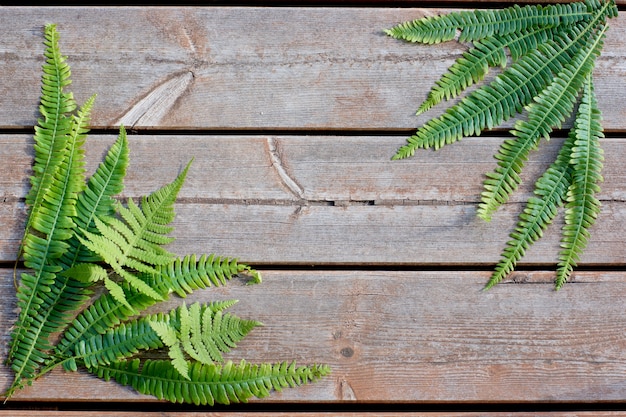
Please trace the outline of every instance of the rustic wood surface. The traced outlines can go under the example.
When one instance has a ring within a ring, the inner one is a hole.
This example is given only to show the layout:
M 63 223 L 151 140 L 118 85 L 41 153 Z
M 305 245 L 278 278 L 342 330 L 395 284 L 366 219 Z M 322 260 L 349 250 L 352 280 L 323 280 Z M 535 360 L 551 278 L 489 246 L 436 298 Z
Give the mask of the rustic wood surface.
M 466 47 L 453 42 L 435 46 L 409 44 L 389 38 L 381 31 L 403 21 L 440 13 L 446 9 L 350 8 L 53 8 L 34 13 L 29 8 L 4 8 L 0 14 L 0 31 L 4 52 L 0 57 L 4 76 L 12 82 L 3 86 L 0 108 L 0 127 L 31 126 L 35 120 L 39 91 L 38 83 L 41 63 L 41 26 L 48 21 L 58 23 L 64 49 L 72 58 L 73 90 L 80 101 L 98 93 L 93 120 L 94 128 L 122 124 L 139 128 L 198 129 L 287 129 L 300 131 L 323 130 L 410 130 L 444 107 L 416 118 L 414 113 L 434 82 Z M 623 102 L 626 67 L 626 16 L 622 15 L 611 22 L 603 53 L 597 64 L 596 88 L 606 130 L 621 130 L 625 116 Z
M 553 291 L 554 267 L 558 259 L 561 216 L 523 260 L 522 269 L 488 292 L 482 291 L 537 177 L 550 164 L 562 142 L 561 133 L 532 154 L 523 175 L 525 182 L 489 224 L 475 218 L 485 173 L 495 168 L 493 154 L 507 134 L 504 128 L 482 138 L 469 138 L 437 152 L 425 151 L 406 161 L 389 160 L 413 129 L 445 106 L 417 118 L 413 113 L 437 78 L 466 47 L 453 42 L 436 47 L 408 45 L 385 36 L 381 30 L 406 20 L 448 11 L 443 1 L 440 8 L 396 8 L 381 0 L 376 7 L 48 7 L 0 7 L 0 67 L 4 82 L 0 83 L 0 272 L 0 356 L 5 358 L 10 327 L 16 317 L 12 271 L 25 217 L 24 202 L 32 160 L 30 128 L 36 122 L 44 22 L 58 23 L 63 51 L 72 67 L 72 88 L 79 102 L 98 92 L 93 124 L 96 129 L 87 146 L 88 171 L 95 168 L 121 123 L 130 128 L 131 163 L 123 197 L 138 197 L 173 179 L 191 157 L 195 159 L 177 205 L 173 251 L 180 254 L 216 252 L 260 267 L 265 282 L 248 287 L 238 278 L 225 287 L 198 292 L 190 300 L 239 299 L 232 312 L 264 322 L 228 356 L 256 361 L 296 359 L 299 363 L 329 363 L 334 372 L 317 383 L 252 402 L 246 412 L 220 412 L 210 415 L 266 415 L 262 406 L 293 407 L 282 415 L 305 411 L 313 404 L 344 409 L 303 415 L 363 415 L 344 407 L 370 404 L 396 406 L 394 415 L 419 415 L 411 412 L 422 406 L 452 416 L 495 415 L 618 415 L 626 406 L 626 250 L 626 106 L 626 14 L 613 20 L 594 76 L 608 137 L 601 142 L 606 155 L 601 195 L 602 211 L 578 270 L 562 291 Z M 156 412 L 163 403 L 84 373 L 53 372 L 19 393 L 0 410 L 0 416 L 33 415 L 23 408 L 57 408 L 36 415 L 143 415 L 142 406 Z M 161 415 L 197 416 L 206 414 L 167 408 Z M 0 390 L 10 385 L 11 371 L 0 368 Z M 492 413 L 460 412 L 470 406 L 487 406 Z M 542 413 L 514 412 L 516 407 L 541 407 Z M 127 411 L 99 410 L 112 402 Z
M 253 264 L 350 265 L 479 265 L 489 267 L 496 262 L 537 177 L 552 162 L 563 140 L 555 139 L 544 146 L 546 152 L 536 153 L 525 171 L 526 182 L 509 204 L 499 210 L 490 224 L 478 219 L 476 213 L 484 174 L 495 166 L 493 156 L 502 138 L 470 138 L 437 152 L 418 152 L 417 157 L 401 161 L 391 161 L 390 156 L 404 141 L 404 137 L 220 136 L 130 136 L 131 160 L 125 197 L 137 197 L 150 192 L 174 178 L 192 155 L 195 159 L 177 207 L 176 237 L 172 250 L 180 254 L 209 251 L 235 257 Z M 626 158 L 624 139 L 608 139 L 602 142 L 606 155 L 602 192 L 599 196 L 603 204 L 601 217 L 594 229 L 594 237 L 584 254 L 582 264 L 626 264 L 626 253 L 622 250 L 626 233 L 626 195 L 623 162 Z M 0 168 L 5 202 L 0 208 L 0 219 L 6 230 L 0 237 L 0 261 L 10 262 L 14 258 L 24 224 L 22 200 L 28 185 L 31 138 L 24 136 L 0 136 L 0 156 L 15 161 Z M 529 252 L 521 264 L 555 264 L 559 253 L 560 223 L 556 223 Z M 115 136 L 94 136 L 88 145 L 89 169 L 93 170 Z M 167 162 L 154 163 L 165 151 Z

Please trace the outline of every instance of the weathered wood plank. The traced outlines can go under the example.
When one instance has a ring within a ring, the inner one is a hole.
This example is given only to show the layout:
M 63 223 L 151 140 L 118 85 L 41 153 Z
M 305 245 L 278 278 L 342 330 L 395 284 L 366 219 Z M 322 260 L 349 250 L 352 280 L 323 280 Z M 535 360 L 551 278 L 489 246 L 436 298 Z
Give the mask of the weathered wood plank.
M 36 119 L 42 47 L 41 26 L 47 22 L 58 22 L 64 50 L 73 68 L 74 90 L 79 101 L 95 93 L 99 94 L 93 122 L 94 126 L 106 127 L 122 123 L 144 128 L 193 129 L 409 129 L 417 126 L 437 111 L 418 117 L 413 114 L 434 82 L 464 49 L 460 44 L 448 43 L 435 47 L 411 45 L 391 39 L 381 31 L 403 21 L 446 11 L 442 9 L 354 8 L 107 8 L 97 7 L 32 9 L 15 7 L 2 9 L 0 16 L 0 35 L 3 40 L 0 67 L 8 82 L 3 85 L 0 112 L 0 127 L 31 126 Z M 604 125 L 609 130 L 624 130 L 623 89 L 626 71 L 626 15 L 621 14 L 611 24 L 602 56 L 597 63 L 596 89 L 604 116 Z
M 626 274 L 622 272 L 578 272 L 571 283 L 558 292 L 552 291 L 551 272 L 525 272 L 517 274 L 509 283 L 500 285 L 487 292 L 480 291 L 490 272 L 442 271 L 438 272 L 346 271 L 264 271 L 264 284 L 250 287 L 237 280 L 222 288 L 197 292 L 187 302 L 232 299 L 241 301 L 230 310 L 242 317 L 258 319 L 265 325 L 253 331 L 228 357 L 234 360 L 244 357 L 252 362 L 295 359 L 301 362 L 330 363 L 334 373 L 318 383 L 296 390 L 285 390 L 265 402 L 315 402 L 336 401 L 446 403 L 481 402 L 579 402 L 622 401 L 626 395 L 626 338 L 623 331 L 626 325 L 622 302 L 626 294 Z M 68 374 L 54 372 L 14 396 L 16 401 L 151 401 L 145 397 L 111 383 L 97 381 L 84 373 Z M 7 297 L 0 308 L 1 348 L 5 355 L 8 328 L 14 319 L 15 298 Z M 12 294 L 10 270 L 2 270 L 1 290 L 4 295 Z M 10 373 L 4 366 L 0 371 L 0 387 L 8 384 Z M 181 300 L 173 300 L 169 304 L 178 305 Z
M 129 135 L 131 158 L 124 197 L 136 197 L 149 193 L 175 177 L 190 159 L 195 158 L 186 183 L 179 196 L 187 202 L 257 202 L 302 205 L 306 203 L 336 202 L 340 204 L 371 202 L 378 204 L 413 204 L 417 202 L 450 205 L 479 202 L 485 173 L 495 169 L 496 161 L 493 156 L 504 139 L 491 137 L 469 138 L 437 151 L 418 151 L 414 157 L 399 161 L 391 161 L 391 157 L 406 139 L 402 136 L 253 136 Z M 0 135 L 0 160 L 10 162 L 0 165 L 0 197 L 5 201 L 21 200 L 26 195 L 32 160 L 32 140 L 30 135 Z M 605 154 L 601 200 L 626 201 L 626 170 L 622 162 L 626 157 L 626 139 L 611 138 L 600 142 Z M 524 182 L 511 198 L 513 202 L 527 201 L 537 178 L 555 158 L 563 140 L 556 138 L 541 144 L 540 152 L 532 152 L 522 175 Z M 91 135 L 86 145 L 87 172 L 93 172 L 116 137 L 109 135 Z
M 483 265 L 495 263 L 522 207 L 536 176 L 547 166 L 558 149 L 559 140 L 550 141 L 547 152 L 535 154 L 529 166 L 525 188 L 514 196 L 515 203 L 501 209 L 490 224 L 477 219 L 475 213 L 485 172 L 494 167 L 493 155 L 502 139 L 495 138 L 468 139 L 438 152 L 419 152 L 415 158 L 403 161 L 390 161 L 389 156 L 405 139 L 396 137 L 196 137 L 136 136 L 131 138 L 132 153 L 126 195 L 135 197 L 150 192 L 173 178 L 193 154 L 195 161 L 186 185 L 181 192 L 173 250 L 179 253 L 211 251 L 259 264 L 388 264 L 401 265 L 464 264 Z M 624 159 L 626 150 L 623 138 L 602 141 L 606 152 L 601 216 L 592 230 L 592 238 L 583 260 L 584 264 L 625 265 L 626 207 Z M 0 261 L 13 261 L 24 220 L 23 200 L 27 187 L 30 141 L 27 136 L 1 136 L 0 158 L 13 161 L 0 167 L 0 187 L 3 193 L 0 209 Z M 555 263 L 558 252 L 560 223 L 556 223 L 524 259 L 524 263 Z M 91 171 L 114 137 L 93 136 L 86 150 Z
M 490 267 L 496 263 L 522 208 L 521 204 L 511 204 L 499 211 L 490 223 L 477 219 L 475 205 L 436 206 L 430 205 L 402 206 L 309 206 L 208 204 L 186 204 L 176 206 L 178 217 L 174 224 L 176 241 L 169 246 L 170 250 L 181 255 L 189 253 L 215 253 L 258 265 L 276 264 L 285 265 L 397 265 L 414 266 L 437 265 Z M 619 267 L 626 264 L 624 245 L 626 233 L 626 206 L 622 203 L 605 202 L 601 210 L 600 219 L 591 230 L 592 236 L 579 265 L 601 265 Z M 0 260 L 7 262 L 14 261 L 23 225 L 22 207 L 2 204 L 0 208 L 0 222 L 4 225 L 0 242 Z M 527 253 L 519 265 L 555 265 L 558 259 L 561 221 L 557 221 Z

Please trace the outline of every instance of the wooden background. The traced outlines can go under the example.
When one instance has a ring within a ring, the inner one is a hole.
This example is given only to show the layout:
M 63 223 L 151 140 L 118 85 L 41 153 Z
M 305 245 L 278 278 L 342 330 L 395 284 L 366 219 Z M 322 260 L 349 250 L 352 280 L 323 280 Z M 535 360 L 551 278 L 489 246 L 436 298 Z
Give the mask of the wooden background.
M 333 373 L 316 384 L 282 392 L 243 407 L 217 408 L 221 414 L 308 411 L 361 415 L 366 411 L 407 412 L 413 410 L 448 412 L 541 412 L 566 415 L 587 409 L 591 415 L 626 408 L 626 250 L 626 135 L 626 42 L 626 14 L 613 20 L 596 71 L 596 87 L 606 132 L 602 211 L 578 271 L 561 292 L 552 290 L 562 216 L 526 255 L 518 272 L 488 292 L 482 291 L 538 175 L 550 164 L 563 140 L 558 135 L 531 156 L 524 173 L 525 184 L 488 224 L 475 217 L 485 172 L 496 166 L 493 156 L 508 130 L 497 130 L 479 138 L 469 138 L 437 152 L 421 151 L 412 159 L 392 162 L 390 158 L 417 126 L 446 106 L 439 106 L 420 118 L 413 113 L 434 82 L 466 47 L 453 42 L 431 47 L 405 44 L 385 36 L 381 31 L 403 21 L 452 10 L 452 3 L 382 2 L 374 4 L 296 7 L 0 7 L 0 292 L 0 353 L 5 357 L 9 329 L 16 317 L 12 270 L 24 222 L 24 202 L 32 156 L 32 126 L 36 122 L 42 52 L 42 25 L 57 22 L 63 51 L 73 69 L 72 91 L 79 102 L 98 93 L 87 156 L 92 171 L 122 123 L 130 129 L 131 163 L 124 197 L 138 197 L 173 179 L 190 158 L 195 158 L 177 207 L 174 253 L 216 253 L 237 258 L 262 270 L 264 284 L 250 287 L 237 279 L 226 287 L 196 293 L 192 300 L 240 299 L 232 312 L 264 322 L 228 356 L 252 361 L 283 360 L 331 364 Z M 46 376 L 5 404 L 0 416 L 33 414 L 23 408 L 57 409 L 53 415 L 73 415 L 69 410 L 104 410 L 116 415 L 131 410 L 198 412 L 203 409 L 160 403 L 118 385 L 102 382 L 84 373 L 66 374 L 59 371 Z M 0 369 L 0 388 L 6 388 L 13 377 L 7 368 Z M 465 3 L 468 7 L 497 5 Z

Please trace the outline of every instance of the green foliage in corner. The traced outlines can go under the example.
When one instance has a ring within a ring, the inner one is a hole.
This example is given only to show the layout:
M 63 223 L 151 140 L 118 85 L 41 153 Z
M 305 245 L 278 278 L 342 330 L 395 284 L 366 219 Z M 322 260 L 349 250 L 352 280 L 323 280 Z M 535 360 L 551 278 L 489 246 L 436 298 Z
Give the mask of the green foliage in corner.
M 574 124 L 556 160 L 536 182 L 534 194 L 529 200 L 486 288 L 495 285 L 511 272 L 530 246 L 540 238 L 557 213 L 559 207 L 566 205 L 566 211 L 556 281 L 557 290 L 567 281 L 589 239 L 589 231 L 600 211 L 600 203 L 595 196 L 599 189 L 603 158 L 599 143 L 602 136 L 601 117 L 594 94 L 592 75 L 596 58 L 600 55 L 607 27 L 607 19 L 618 16 L 614 0 L 588 0 L 569 4 L 515 6 L 500 10 L 462 11 L 403 23 L 385 32 L 392 37 L 412 42 L 433 44 L 454 39 L 460 30 L 459 41 L 474 44 L 449 69 L 436 84 L 418 110 L 419 115 L 443 100 L 457 97 L 468 87 L 483 80 L 490 67 L 501 66 L 502 70 L 493 81 L 478 88 L 447 109 L 445 113 L 426 122 L 397 152 L 393 159 L 410 158 L 418 148 L 439 148 L 496 126 L 525 111 L 525 118 L 517 121 L 511 131 L 513 137 L 504 141 L 495 157 L 498 161 L 495 170 L 487 174 L 478 213 L 479 217 L 488 221 L 499 206 L 505 203 L 521 182 L 520 173 L 531 151 L 537 148 L 542 137 L 548 141 L 553 130 L 559 128 L 575 109 Z
M 45 63 L 43 67 L 40 119 L 35 129 L 35 158 L 30 191 L 26 199 L 29 212 L 20 252 L 27 270 L 22 275 L 17 291 L 19 317 L 13 328 L 7 361 L 14 373 L 14 381 L 6 393 L 7 399 L 26 384 L 60 365 L 67 371 L 83 369 L 105 380 L 112 378 L 141 392 L 172 401 L 202 404 L 244 402 L 253 396 L 265 398 L 271 391 L 315 381 L 330 372 L 326 365 L 299 366 L 286 362 L 252 365 L 244 361 L 237 363 L 224 360 L 222 353 L 227 352 L 260 323 L 222 312 L 235 301 L 182 306 L 168 313 L 153 315 L 139 315 L 147 308 L 176 294 L 183 297 L 197 289 L 221 285 L 237 274 L 247 274 L 253 283 L 261 283 L 261 276 L 257 271 L 232 259 L 211 255 L 176 257 L 163 247 L 172 241 L 170 223 L 174 217 L 173 205 L 189 169 L 189 164 L 173 182 L 142 198 L 140 205 L 129 199 L 125 206 L 114 198 L 122 189 L 129 157 L 128 141 L 124 129 L 94 174 L 86 182 L 83 153 L 94 96 L 78 110 L 71 92 L 65 90 L 70 83 L 70 69 L 59 49 L 59 36 L 53 24 L 45 27 Z M 163 360 L 146 360 L 139 354 L 152 349 L 164 349 Z M 107 289 L 95 298 L 94 285 L 103 286 Z M 51 344 L 52 334 L 61 334 L 57 343 Z

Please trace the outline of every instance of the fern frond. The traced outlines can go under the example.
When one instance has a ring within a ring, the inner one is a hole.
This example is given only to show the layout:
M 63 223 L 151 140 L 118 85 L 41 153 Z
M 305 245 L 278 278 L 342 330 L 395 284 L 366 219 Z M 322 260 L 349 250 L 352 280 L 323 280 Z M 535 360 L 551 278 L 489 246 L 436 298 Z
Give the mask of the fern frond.
M 537 181 L 535 185 L 534 196 L 529 199 L 525 208 L 519 216 L 519 220 L 514 232 L 510 234 L 511 238 L 501 256 L 501 260 L 497 265 L 490 279 L 486 285 L 485 290 L 491 288 L 513 271 L 517 263 L 524 255 L 527 249 L 542 236 L 544 231 L 556 216 L 558 212 L 558 208 L 562 206 L 565 200 L 568 188 L 571 184 L 572 168 L 569 163 L 571 151 L 574 144 L 573 137 L 569 137 L 563 144 L 555 161 Z
M 157 300 L 132 289 L 128 284 L 122 284 L 121 286 L 125 293 L 124 297 L 130 307 L 126 304 L 120 303 L 110 294 L 106 293 L 97 298 L 92 305 L 88 307 L 79 314 L 63 334 L 54 351 L 56 360 L 70 358 L 76 345 L 95 336 L 104 334 L 140 312 L 156 304 Z M 168 288 L 162 288 L 159 293 L 165 298 Z M 150 285 L 154 288 L 159 288 L 154 284 Z
M 602 180 L 601 172 L 603 163 L 602 149 L 598 140 L 603 137 L 601 122 L 601 113 L 597 106 L 591 74 L 588 74 L 572 133 L 575 139 L 570 162 L 573 167 L 573 179 L 567 195 L 565 222 L 561 244 L 562 249 L 557 271 L 556 288 L 559 289 L 568 279 L 588 241 L 590 235 L 589 230 L 594 223 L 600 210 L 600 202 L 594 195 L 601 190 L 598 185 Z
M 162 300 L 162 296 L 136 275 L 134 271 L 149 273 L 156 273 L 155 266 L 167 264 L 173 260 L 173 255 L 161 247 L 173 239 L 165 235 L 172 230 L 168 225 L 174 218 L 173 204 L 182 185 L 190 165 L 188 164 L 179 176 L 171 183 L 156 191 L 147 197 L 142 198 L 141 209 L 129 198 L 127 208 L 117 205 L 121 218 L 109 218 L 106 223 L 96 217 L 94 221 L 99 234 L 83 230 L 84 238 L 78 237 L 82 244 L 102 258 L 118 275 L 139 291 L 158 300 Z
M 44 193 L 39 206 L 33 206 L 30 216 L 31 230 L 24 239 L 24 263 L 32 272 L 23 274 L 21 283 L 17 291 L 20 313 L 11 336 L 12 340 L 8 358 L 15 373 L 15 379 L 6 396 L 10 396 L 15 389 L 21 386 L 22 380 L 33 378 L 41 363 L 47 359 L 50 346 L 48 339 L 50 335 L 66 324 L 66 310 L 84 301 L 84 296 L 79 293 L 75 299 L 68 299 L 58 304 L 65 287 L 62 281 L 57 283 L 57 275 L 63 268 L 59 261 L 69 246 L 67 242 L 73 234 L 76 201 L 78 193 L 84 188 L 83 147 L 85 137 L 84 126 L 88 123 L 90 111 L 94 100 L 92 96 L 72 119 L 63 158 L 58 164 L 49 187 Z
M 295 363 L 285 363 L 253 365 L 243 361 L 236 365 L 229 361 L 222 365 L 193 362 L 189 364 L 190 381 L 179 374 L 169 361 L 159 361 L 147 360 L 142 363 L 137 359 L 128 361 L 120 361 L 107 366 L 102 366 L 92 369 L 97 376 L 106 380 L 114 379 L 123 385 L 131 386 L 140 393 L 147 394 L 176 403 L 190 403 L 201 405 L 227 404 L 245 402 L 252 397 L 263 398 L 269 395 L 271 390 L 281 391 L 283 388 L 299 386 L 316 380 L 330 373 L 330 367 L 322 365 L 314 365 L 307 367 L 297 367 Z
M 494 35 L 503 35 L 535 27 L 551 27 L 567 25 L 590 18 L 591 14 L 583 2 L 567 4 L 558 4 L 545 6 L 537 5 L 529 5 L 522 7 L 515 5 L 508 8 L 497 10 L 479 10 L 454 12 L 443 15 L 419 19 L 403 23 L 385 31 L 385 33 L 397 39 L 428 44 L 440 43 L 454 39 L 458 30 L 460 30 L 459 42 L 475 41 Z
M 123 191 L 124 185 L 123 181 L 128 166 L 129 148 L 126 133 L 124 126 L 120 126 L 120 131 L 116 141 L 110 148 L 105 156 L 104 160 L 99 166 L 89 180 L 84 191 L 78 195 L 76 207 L 77 212 L 76 227 L 78 231 L 83 230 L 96 233 L 95 218 L 106 218 L 114 215 L 117 202 L 113 197 Z M 98 262 L 102 260 L 80 243 L 75 235 L 70 245 L 74 249 L 68 252 L 65 262 L 68 265 L 73 265 L 78 262 Z
M 261 276 L 259 272 L 244 264 L 238 263 L 236 259 L 212 255 L 203 255 L 198 258 L 194 253 L 175 260 L 167 265 L 159 265 L 154 268 L 157 270 L 158 279 L 169 285 L 171 289 L 179 296 L 184 298 L 188 294 L 196 290 L 210 287 L 223 285 L 234 276 L 243 273 L 253 276 L 252 282 L 257 283 L 261 283 Z
M 115 201 L 112 197 L 123 190 L 123 181 L 128 163 L 128 155 L 129 151 L 125 130 L 121 126 L 119 136 L 107 153 L 104 159 L 90 179 L 85 189 L 78 196 L 76 204 L 77 215 L 75 222 L 77 228 L 89 230 L 94 228 L 94 218 L 98 216 L 106 216 L 113 213 Z M 63 311 L 73 311 L 85 303 L 90 284 L 96 281 L 102 280 L 107 276 L 107 272 L 99 265 L 85 262 L 92 262 L 100 260 L 85 248 L 74 234 L 69 242 L 69 250 L 61 257 L 61 262 L 64 266 L 65 270 L 57 276 L 57 283 L 61 289 L 56 300 L 55 309 Z M 88 329 L 99 326 L 100 321 L 96 312 L 103 313 L 110 315 L 119 308 L 110 302 L 106 308 L 102 308 L 101 297 L 86 311 L 73 320 L 78 324 L 78 329 L 74 326 L 64 333 L 62 338 L 55 348 L 55 354 L 45 363 L 48 368 L 55 367 L 78 336 L 86 332 L 87 336 L 102 333 L 107 326 L 94 333 L 89 333 Z M 66 316 L 63 327 L 67 327 L 68 321 Z M 89 319 L 94 319 L 93 323 L 88 323 Z
M 561 39 L 558 43 L 553 41 L 546 43 L 522 58 L 503 73 L 497 76 L 493 82 L 473 92 L 458 103 L 450 108 L 441 116 L 430 120 L 417 130 L 415 134 L 407 139 L 407 144 L 399 149 L 392 159 L 402 159 L 413 155 L 417 148 L 432 148 L 437 149 L 461 139 L 466 136 L 479 135 L 483 129 L 495 127 L 520 112 L 542 90 L 553 80 L 554 73 L 558 71 L 572 59 L 576 43 L 571 43 Z
M 44 27 L 44 43 L 46 47 L 44 54 L 46 61 L 43 66 L 42 86 L 39 111 L 42 117 L 35 128 L 35 155 L 33 169 L 34 174 L 31 178 L 31 187 L 26 197 L 26 204 L 32 208 L 40 206 L 45 191 L 49 188 L 58 165 L 63 158 L 66 148 L 66 144 L 71 125 L 69 114 L 75 110 L 76 106 L 72 93 L 63 91 L 71 82 L 70 78 L 71 72 L 65 57 L 61 55 L 59 44 L 59 35 L 56 29 L 56 25 L 49 24 Z M 29 227 L 25 227 L 28 233 Z
M 519 33 L 512 33 L 505 36 L 492 36 L 474 43 L 474 47 L 462 55 L 436 83 L 429 93 L 428 97 L 420 106 L 416 113 L 418 115 L 426 111 L 444 99 L 448 100 L 457 96 L 468 87 L 484 79 L 490 67 L 500 66 L 504 69 L 507 64 L 506 49 L 510 49 L 513 62 L 517 60 L 531 50 L 550 39 L 552 39 L 556 31 L 554 28 L 537 27 Z
M 226 304 L 224 303 L 204 305 L 195 302 L 188 310 L 184 304 L 167 316 L 160 316 L 153 318 L 150 322 L 151 327 L 159 336 L 164 344 L 170 349 L 169 353 L 172 360 L 172 364 L 185 378 L 189 379 L 188 369 L 184 354 L 197 361 L 206 364 L 224 361 L 221 353 L 228 352 L 255 327 L 262 324 L 256 321 L 244 320 L 230 314 L 222 314 L 222 310 L 233 303 Z
M 157 333 L 152 330 L 150 320 L 146 318 L 126 322 L 114 328 L 108 329 L 105 333 L 94 335 L 75 344 L 73 360 L 82 363 L 88 368 L 95 367 L 102 365 L 108 365 L 114 362 L 131 357 L 141 351 L 152 349 L 157 349 L 163 347 L 161 340 Z
M 564 67 L 554 79 L 534 100 L 526 109 L 528 113 L 526 120 L 519 120 L 511 132 L 517 139 L 505 141 L 496 155 L 499 164 L 494 171 L 487 174 L 487 178 L 484 183 L 485 190 L 482 194 L 482 201 L 479 206 L 478 216 L 487 221 L 491 220 L 491 215 L 499 206 L 507 201 L 511 193 L 516 190 L 521 182 L 519 175 L 532 149 L 536 149 L 542 136 L 549 139 L 549 135 L 554 128 L 559 128 L 572 111 L 577 100 L 578 94 L 584 83 L 587 75 L 593 70 L 595 59 L 599 56 L 603 43 L 606 26 L 602 26 L 597 32 L 591 34 L 587 40 L 586 44 Z

